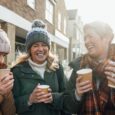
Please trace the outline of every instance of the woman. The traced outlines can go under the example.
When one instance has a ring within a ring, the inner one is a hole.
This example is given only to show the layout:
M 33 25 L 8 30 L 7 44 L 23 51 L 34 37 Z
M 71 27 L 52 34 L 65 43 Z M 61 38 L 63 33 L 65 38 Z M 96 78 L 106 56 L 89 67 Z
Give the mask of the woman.
M 51 54 L 50 49 L 50 39 L 47 32 L 43 27 L 39 27 L 39 24 L 35 24 L 36 23 L 32 24 L 33 29 L 27 34 L 26 41 L 26 48 L 27 54 L 19 59 L 17 64 L 12 69 L 15 81 L 14 84 L 13 92 L 15 100 L 16 108 L 18 115 L 60 115 L 60 114 L 62 107 L 62 94 L 61 92 L 65 89 L 64 74 L 62 66 L 59 64 L 57 58 L 53 55 Z M 41 85 L 43 84 L 51 86 L 50 87 L 49 91 L 47 94 L 43 92 L 42 91 L 42 90 L 38 88 L 38 85 L 42 84 Z M 59 80 L 60 78 L 60 82 Z
M 115 74 L 115 45 L 111 44 L 111 42 L 114 36 L 111 28 L 108 24 L 101 22 L 91 22 L 93 23 L 86 24 L 84 27 L 84 37 L 85 45 L 88 51 L 88 53 L 79 58 L 74 61 L 70 63 L 71 68 L 73 68 L 73 71 L 70 78 L 68 85 L 68 89 L 75 89 L 76 86 L 76 93 L 75 91 L 77 103 L 76 106 L 76 111 L 77 115 L 114 115 L 115 113 L 115 88 L 109 87 L 108 84 L 108 80 L 112 81 L 115 85 L 115 77 L 113 77 Z M 80 82 L 82 76 L 78 77 L 76 74 L 76 71 L 83 68 L 91 68 L 93 71 L 93 83 L 89 81 L 84 82 Z
M 12 94 L 12 90 L 11 92 L 13 85 L 14 80 L 13 77 L 12 72 L 7 73 L 9 74 L 3 75 L 5 76 L 0 75 L 0 115 L 15 115 L 15 109 L 14 102 Z M 6 33 L 1 28 L 0 30 L 0 69 L 4 69 L 8 67 L 7 66 L 4 62 L 4 59 L 6 55 L 10 52 L 10 46 L 11 48 L 10 43 L 9 38 L 8 38 Z

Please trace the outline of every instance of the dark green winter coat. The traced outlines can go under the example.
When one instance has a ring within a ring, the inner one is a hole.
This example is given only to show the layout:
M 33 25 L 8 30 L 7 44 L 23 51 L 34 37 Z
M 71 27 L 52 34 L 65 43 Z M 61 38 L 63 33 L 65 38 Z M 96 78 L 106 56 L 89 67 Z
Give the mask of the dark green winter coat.
M 66 90 L 64 94 L 63 104 L 64 110 L 66 110 L 74 114 L 79 113 L 80 107 L 81 109 L 82 101 L 78 101 L 76 98 L 75 94 L 76 86 L 76 71 L 80 68 L 80 64 L 81 58 L 79 58 L 75 60 L 71 62 L 70 62 L 69 66 L 73 69 L 72 72 L 71 76 L 67 84 Z
M 78 114 L 76 115 L 98 115 L 94 113 L 98 113 L 102 115 L 114 115 L 115 113 L 115 89 L 113 88 L 109 88 L 106 81 L 106 77 L 104 73 L 104 67 L 106 63 L 106 61 L 98 64 L 94 62 L 96 61 L 88 57 L 90 56 L 86 54 L 87 55 L 81 56 L 83 57 L 78 58 L 69 64 L 72 69 L 73 67 L 73 71 L 71 75 L 71 76 L 67 85 L 67 89 L 71 91 L 72 90 L 76 88 L 76 78 L 78 77 L 76 73 L 76 71 L 82 68 L 92 68 L 93 72 L 92 70 L 93 79 L 92 80 L 95 85 L 93 88 L 93 90 L 88 92 L 84 93 L 81 98 L 80 101 L 76 101 L 75 106 L 71 108 L 70 106 L 75 105 L 73 104 L 75 102 L 73 101 L 72 105 L 68 105 L 68 107 L 67 109 L 71 109 L 69 110 L 73 112 Z M 68 95 L 68 103 L 71 103 L 73 98 L 70 98 L 70 95 Z M 64 104 L 66 105 L 67 103 L 67 96 L 65 101 L 64 99 Z M 105 103 L 104 99 L 108 99 L 107 100 Z M 95 106 L 95 101 L 98 104 L 96 105 Z M 97 86 L 98 82 L 100 84 Z M 73 94 L 71 93 L 70 93 L 71 95 Z M 72 96 L 74 97 L 74 95 Z M 90 103 L 90 107 L 89 105 Z M 98 106 L 98 110 L 97 108 Z M 103 110 L 102 108 L 103 106 Z M 105 92 L 106 91 L 108 92 Z
M 18 115 L 60 115 L 60 111 L 63 107 L 63 97 L 62 93 L 58 93 L 64 91 L 65 89 L 64 75 L 62 66 L 59 67 L 61 68 L 57 71 L 60 71 L 60 73 L 58 72 L 60 78 L 57 78 L 57 72 L 53 71 L 45 71 L 44 78 L 43 80 L 40 76 L 41 75 L 39 75 L 33 71 L 28 62 L 26 61 L 25 63 L 19 64 L 12 68 L 12 70 L 14 77 L 15 81 L 14 84 L 13 91 L 16 107 L 16 108 Z M 33 90 L 37 85 L 38 83 L 43 84 L 51 85 L 50 86 L 51 90 L 52 88 L 53 96 L 53 102 L 50 104 L 39 103 L 37 104 L 32 104 L 30 107 L 28 104 L 29 97 Z

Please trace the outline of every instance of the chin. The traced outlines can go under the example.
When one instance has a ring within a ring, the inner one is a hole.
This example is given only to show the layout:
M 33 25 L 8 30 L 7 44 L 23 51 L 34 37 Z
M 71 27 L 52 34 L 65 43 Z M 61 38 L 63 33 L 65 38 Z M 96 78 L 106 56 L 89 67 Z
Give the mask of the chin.
M 94 58 L 96 57 L 96 54 L 92 52 L 89 52 L 89 55 Z
M 46 59 L 41 59 L 37 60 L 38 62 L 43 63 L 44 63 Z

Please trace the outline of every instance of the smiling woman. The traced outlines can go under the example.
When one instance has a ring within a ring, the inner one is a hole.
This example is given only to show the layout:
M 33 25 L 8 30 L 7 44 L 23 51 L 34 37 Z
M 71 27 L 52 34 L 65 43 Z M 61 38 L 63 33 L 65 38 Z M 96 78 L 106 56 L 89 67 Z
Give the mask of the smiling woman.
M 12 69 L 12 73 L 13 71 L 15 81 L 14 83 L 13 92 L 17 111 L 17 113 L 19 115 L 61 115 L 62 109 L 63 109 L 62 102 L 62 93 L 65 89 L 65 83 L 64 74 L 62 66 L 57 59 L 57 57 L 50 52 L 50 38 L 48 35 L 48 33 L 45 28 L 44 23 L 39 20 L 35 20 L 33 24 L 32 25 L 32 30 L 28 32 L 28 33 L 26 37 L 26 48 L 27 54 L 23 57 L 19 57 L 21 58 L 16 65 Z M 49 86 L 48 91 L 47 93 L 42 90 L 39 86 L 40 85 L 47 85 Z M 57 74 L 57 70 L 58 72 L 60 74 Z M 58 79 L 60 79 L 59 83 Z
M 110 85 L 108 81 L 110 81 L 114 84 L 115 84 L 115 77 L 112 76 L 115 75 L 115 44 L 111 44 L 111 42 L 114 36 L 113 31 L 110 26 L 106 23 L 97 21 L 89 23 L 88 23 L 84 25 L 84 37 L 85 45 L 88 51 L 88 53 L 78 58 L 72 62 L 71 61 L 70 65 L 73 70 L 73 71 L 69 80 L 68 87 L 69 90 L 76 88 L 76 95 L 78 103 L 76 107 L 77 108 L 76 111 L 77 115 L 114 115 L 115 113 L 115 98 L 114 100 L 115 94 L 115 87 L 113 87 L 114 85 Z M 88 80 L 82 82 L 81 78 L 82 80 L 83 75 L 76 75 L 76 71 L 80 70 L 78 69 L 83 69 L 90 68 L 91 68 L 93 77 L 92 76 L 92 81 Z

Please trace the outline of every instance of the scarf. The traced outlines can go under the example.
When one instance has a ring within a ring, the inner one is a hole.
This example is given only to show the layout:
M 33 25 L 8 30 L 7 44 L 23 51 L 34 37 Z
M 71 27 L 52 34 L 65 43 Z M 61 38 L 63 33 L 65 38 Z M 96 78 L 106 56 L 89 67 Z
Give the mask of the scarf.
M 115 47 L 114 45 L 110 45 L 112 46 L 109 48 L 108 56 L 107 60 L 103 61 L 105 62 L 99 63 L 94 59 L 87 54 L 83 56 L 80 64 L 81 64 L 80 66 L 81 68 L 88 67 L 93 69 L 93 74 L 95 74 L 100 77 L 101 77 L 100 82 L 99 88 L 97 90 L 96 83 L 97 82 L 93 81 L 93 90 L 90 91 L 84 94 L 84 100 L 83 107 L 81 113 L 81 115 L 105 115 L 105 111 L 108 111 L 107 115 L 114 115 L 115 113 L 115 111 L 113 112 L 110 111 L 113 110 L 115 110 L 113 107 L 115 103 L 115 92 L 113 92 L 112 88 L 111 88 L 107 86 L 108 82 L 106 77 L 104 73 L 104 69 L 107 63 L 108 59 L 110 59 L 114 61 L 115 61 Z M 105 110 L 105 105 L 106 105 L 108 104 L 112 105 L 110 109 L 110 110 Z

